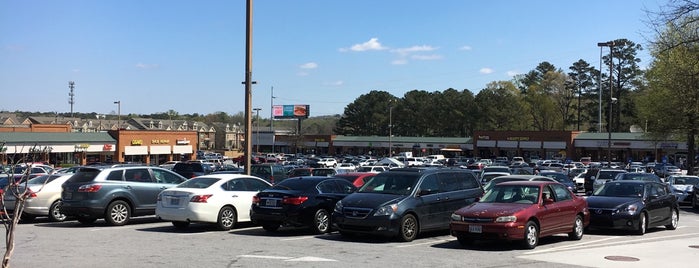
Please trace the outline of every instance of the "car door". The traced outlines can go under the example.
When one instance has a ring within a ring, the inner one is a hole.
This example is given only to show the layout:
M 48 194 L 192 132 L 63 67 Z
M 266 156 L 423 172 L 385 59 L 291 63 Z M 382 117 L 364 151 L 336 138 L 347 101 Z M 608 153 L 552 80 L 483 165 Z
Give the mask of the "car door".
M 474 202 L 478 198 L 482 196 L 482 192 L 476 178 L 472 174 L 463 172 L 443 172 L 438 174 L 439 181 L 442 194 L 440 194 L 443 203 L 442 210 L 439 215 L 435 218 L 436 223 L 435 224 L 441 228 L 448 229 L 452 214 L 457 210 Z
M 578 210 L 576 206 L 571 193 L 565 185 L 557 184 L 551 184 L 550 187 L 552 188 L 555 198 L 555 203 L 556 207 L 555 218 L 553 218 L 555 226 L 552 231 L 556 233 L 566 231 L 572 229 L 575 219 Z
M 541 193 L 539 202 L 540 206 L 538 214 L 540 229 L 541 236 L 545 236 L 554 232 L 551 230 L 557 229 L 560 224 L 558 218 L 560 214 L 560 209 L 556 201 L 555 193 L 553 189 L 548 185 L 544 185 L 541 189 Z M 553 203 L 547 203 L 545 199 L 553 200 Z
M 155 210 L 158 195 L 161 190 L 161 185 L 157 184 L 151 175 L 148 168 L 136 168 L 132 169 L 126 169 L 124 173 L 124 178 L 126 182 L 125 188 L 132 193 L 134 198 L 133 205 L 138 214 L 149 211 Z
M 438 228 L 439 219 L 443 213 L 445 204 L 443 201 L 443 192 L 437 174 L 426 175 L 418 187 L 418 190 L 416 194 L 415 211 L 418 215 L 418 218 L 420 222 L 421 229 L 431 229 Z
M 232 178 L 222 185 L 223 190 L 227 195 L 226 200 L 235 207 L 238 212 L 238 221 L 249 221 L 250 217 L 249 213 L 253 198 L 258 192 L 262 190 L 261 184 L 263 183 L 251 178 Z
M 649 190 L 648 194 L 645 198 L 646 202 L 646 209 L 648 213 L 649 226 L 654 226 L 668 219 L 671 215 L 672 209 L 671 198 L 665 189 L 664 185 L 656 183 L 648 183 L 645 188 Z

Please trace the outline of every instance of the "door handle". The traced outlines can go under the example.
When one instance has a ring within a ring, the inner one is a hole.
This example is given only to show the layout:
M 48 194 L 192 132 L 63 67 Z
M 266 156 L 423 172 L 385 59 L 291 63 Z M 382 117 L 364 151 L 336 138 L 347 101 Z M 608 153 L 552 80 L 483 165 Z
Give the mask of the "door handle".
M 237 198 L 239 196 L 237 195 L 232 195 L 233 198 Z

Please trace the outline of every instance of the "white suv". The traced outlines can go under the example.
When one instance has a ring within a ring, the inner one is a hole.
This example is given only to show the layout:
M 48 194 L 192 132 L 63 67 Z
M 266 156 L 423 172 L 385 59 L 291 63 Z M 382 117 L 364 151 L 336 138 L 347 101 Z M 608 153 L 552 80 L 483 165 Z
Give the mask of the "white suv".
M 323 158 L 318 161 L 318 165 L 326 167 L 336 167 L 337 165 L 337 160 L 333 158 Z

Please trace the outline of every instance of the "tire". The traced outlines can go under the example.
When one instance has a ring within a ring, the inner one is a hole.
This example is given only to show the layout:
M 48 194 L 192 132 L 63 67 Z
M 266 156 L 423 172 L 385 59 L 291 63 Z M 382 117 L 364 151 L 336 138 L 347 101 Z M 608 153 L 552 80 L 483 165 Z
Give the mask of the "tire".
M 64 221 L 68 217 L 62 213 L 61 214 L 60 208 L 62 204 L 62 200 L 58 200 L 54 202 L 50 205 L 48 217 L 50 221 L 55 222 L 60 222 Z
M 539 232 L 538 227 L 536 223 L 532 221 L 529 221 L 525 226 L 525 231 L 524 236 L 525 238 L 523 242 L 523 246 L 527 249 L 533 249 L 538 245 L 539 241 Z
M 399 230 L 399 234 L 398 236 L 399 240 L 405 242 L 409 242 L 413 241 L 416 237 L 419 229 L 417 220 L 412 214 L 408 214 L 403 216 L 400 222 Z
M 190 222 L 184 221 L 173 221 L 172 224 L 176 229 L 183 229 L 187 228 L 190 224 Z
M 119 200 L 111 202 L 108 206 L 104 216 L 105 220 L 108 225 L 115 226 L 122 226 L 126 224 L 130 219 L 130 206 L 126 202 Z
M 584 225 L 582 217 L 579 214 L 575 219 L 572 232 L 567 235 L 573 240 L 581 240 L 584 234 Z
M 261 224 L 263 225 L 262 226 L 265 231 L 272 232 L 276 232 L 280 227 L 280 223 L 276 222 L 265 222 Z
M 647 214 L 644 212 L 642 212 L 639 222 L 639 223 L 635 232 L 638 235 L 643 235 L 646 233 L 647 229 Z
M 96 218 L 80 217 L 78 217 L 77 220 L 79 223 L 87 225 L 93 224 L 96 220 Z
M 222 208 L 219 212 L 217 223 L 217 228 L 222 231 L 226 231 L 232 229 L 235 225 L 237 221 L 237 214 L 235 210 L 231 207 L 227 206 Z
M 327 210 L 323 209 L 319 209 L 315 214 L 314 216 L 313 223 L 313 231 L 318 234 L 321 234 L 330 232 L 331 228 L 331 224 L 330 215 Z
M 679 220 L 679 213 L 677 209 L 673 209 L 672 211 L 671 222 L 670 224 L 664 226 L 669 230 L 673 230 L 677 229 Z

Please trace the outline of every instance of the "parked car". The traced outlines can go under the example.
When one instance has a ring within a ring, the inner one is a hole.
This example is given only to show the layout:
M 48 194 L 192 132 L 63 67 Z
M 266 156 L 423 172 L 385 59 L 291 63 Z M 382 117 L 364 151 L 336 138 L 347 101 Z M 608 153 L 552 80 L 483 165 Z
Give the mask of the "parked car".
M 414 240 L 419 233 L 430 230 L 449 230 L 450 215 L 456 210 L 473 202 L 484 194 L 474 172 L 464 169 L 399 168 L 380 173 L 366 183 L 356 192 L 337 202 L 333 212 L 333 221 L 342 235 L 351 236 L 355 234 L 367 234 L 394 237 L 406 242 Z
M 179 162 L 174 164 L 172 171 L 180 175 L 185 178 L 192 178 L 212 173 L 214 171 L 210 164 L 203 162 L 199 162 L 190 161 L 186 162 Z
M 672 165 L 663 165 L 656 169 L 655 174 L 659 176 L 660 177 L 665 178 L 672 175 L 682 175 L 681 169 L 679 167 Z
M 346 180 L 337 178 L 323 176 L 319 177 L 312 176 L 310 177 L 301 177 L 289 178 L 255 195 L 252 200 L 251 219 L 262 226 L 267 231 L 274 232 L 283 225 L 311 227 L 315 233 L 326 233 L 332 230 L 331 213 L 335 203 L 355 191 L 356 187 Z
M 657 175 L 649 173 L 628 172 L 626 173 L 620 173 L 615 176 L 613 180 L 613 181 L 624 180 L 631 180 L 648 181 L 660 183 L 664 183 L 662 179 L 660 179 Z
M 338 164 L 337 160 L 334 158 L 322 158 L 316 163 L 321 167 L 335 168 Z
M 214 223 L 219 230 L 230 230 L 239 222 L 250 222 L 250 209 L 254 195 L 261 191 L 271 187 L 270 183 L 260 178 L 239 174 L 210 174 L 193 178 L 169 189 L 164 190 L 159 194 L 155 211 L 156 216 L 160 219 L 170 221 L 177 228 L 185 228 L 193 222 Z
M 492 188 L 477 202 L 456 211 L 452 214 L 450 227 L 451 233 L 464 246 L 469 245 L 473 240 L 494 239 L 517 241 L 523 241 L 524 248 L 533 249 L 538 245 L 540 238 L 565 232 L 571 239 L 578 240 L 582 239 L 585 226 L 589 224 L 590 216 L 585 199 L 577 196 L 564 185 L 559 183 L 543 181 L 511 181 L 498 184 Z
M 637 180 L 616 180 L 604 184 L 587 198 L 588 206 L 591 216 L 589 228 L 630 230 L 640 235 L 644 235 L 649 227 L 664 226 L 671 231 L 677 228 L 679 219 L 679 207 L 676 197 L 671 193 L 669 188 L 666 184 L 649 181 Z
M 76 217 L 79 222 L 85 224 L 91 224 L 99 218 L 104 218 L 108 225 L 117 226 L 127 224 L 131 218 L 137 216 L 154 215 L 158 194 L 163 190 L 184 182 L 187 179 L 172 171 L 157 167 L 139 166 L 131 167 L 103 168 L 86 167 L 81 169 L 65 182 L 62 186 L 62 197 L 63 203 L 60 210 L 67 216 Z
M 681 175 L 672 175 L 667 178 L 667 183 L 672 187 L 673 193 L 677 198 L 678 202 L 682 204 L 692 204 L 692 206 L 696 208 L 699 207 L 699 201 L 694 197 L 696 192 L 699 187 L 699 176 Z
M 287 176 L 290 178 L 293 177 L 307 176 L 311 176 L 311 171 L 312 173 L 313 168 L 294 168 L 289 171 Z
M 488 192 L 487 191 L 496 185 L 500 183 L 511 181 L 541 181 L 558 182 L 552 178 L 536 175 L 509 175 L 507 176 L 502 176 L 495 178 L 491 179 L 487 184 L 483 186 L 484 191 Z
M 164 163 L 159 165 L 159 167 L 171 170 L 174 168 L 175 164 L 179 163 L 181 161 L 168 161 Z
M 512 174 L 505 172 L 483 172 L 480 176 L 480 180 L 481 184 L 485 185 L 486 184 L 491 180 L 494 178 L 502 176 L 507 176 Z
M 560 183 L 565 185 L 571 192 L 575 193 L 577 188 L 575 182 L 574 182 L 565 174 L 566 173 L 547 170 L 542 170 L 538 175 L 552 178 Z
M 311 172 L 311 176 L 333 176 L 339 174 L 348 173 L 349 171 L 344 169 L 326 168 L 314 168 Z
M 376 175 L 378 173 L 364 172 L 351 172 L 349 173 L 337 174 L 333 177 L 344 179 L 348 181 L 358 188 L 360 187 Z
M 384 166 L 360 166 L 357 170 L 357 172 L 364 172 L 379 173 L 388 170 L 388 168 Z
M 352 172 L 356 171 L 357 167 L 352 163 L 341 163 L 337 165 L 337 169 L 340 169 L 347 170 L 347 172 Z
M 585 181 L 584 186 L 586 195 L 592 194 L 594 190 L 598 188 L 606 182 L 613 179 L 617 174 L 626 172 L 625 170 L 615 169 L 604 169 L 590 168 L 585 174 Z
M 257 164 L 251 165 L 250 170 L 250 175 L 252 175 L 264 179 L 273 184 L 277 183 L 282 181 L 288 177 L 287 173 L 285 170 L 283 165 L 272 163 L 265 163 L 263 164 Z
M 24 209 L 21 215 L 21 220 L 30 221 L 38 217 L 48 216 L 50 221 L 59 222 L 63 221 L 67 218 L 61 211 L 61 185 L 74 174 L 53 174 L 51 175 L 43 175 L 27 180 L 26 185 L 29 189 L 27 197 L 24 205 Z M 11 213 L 14 209 L 16 199 L 12 192 L 21 193 L 25 192 L 25 184 L 22 183 L 15 186 L 17 188 L 8 190 L 4 196 L 4 204 L 6 209 Z

